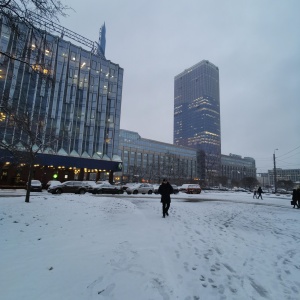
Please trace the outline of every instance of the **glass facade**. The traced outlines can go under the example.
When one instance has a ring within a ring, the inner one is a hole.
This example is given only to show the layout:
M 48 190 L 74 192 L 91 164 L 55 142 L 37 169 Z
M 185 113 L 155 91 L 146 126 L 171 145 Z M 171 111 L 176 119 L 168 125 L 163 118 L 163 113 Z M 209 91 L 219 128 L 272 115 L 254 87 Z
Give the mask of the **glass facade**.
M 188 180 L 190 181 L 195 179 L 196 175 L 196 152 L 194 149 L 142 138 L 137 132 L 130 131 L 121 129 L 119 137 L 119 155 L 122 159 L 123 163 L 123 172 L 118 174 L 123 180 L 128 182 L 133 181 L 145 181 L 155 183 L 160 183 L 161 179 L 167 178 L 174 183 L 178 183 L 182 184 Z
M 105 22 L 101 27 L 99 31 L 99 38 L 97 50 L 97 54 L 100 56 L 105 56 L 106 40 L 106 31 Z
M 199 157 L 205 161 L 199 176 L 205 176 L 208 172 L 212 173 L 219 174 L 221 163 L 221 140 L 220 117 L 219 80 L 219 68 L 206 60 L 204 60 L 184 71 L 175 77 L 174 82 L 174 144 L 194 148 L 200 151 Z
M 228 154 L 230 155 L 221 155 L 221 162 L 222 176 L 225 176 L 229 179 L 235 179 L 240 180 L 245 177 L 251 177 L 256 178 L 256 166 L 255 161 L 254 159 L 250 157 L 246 157 L 242 158 L 242 156 L 233 154 Z
M 123 69 L 105 58 L 61 38 L 44 31 L 28 28 L 22 23 L 18 24 L 19 32 L 23 33 L 21 39 L 6 23 L 5 18 L 0 16 L 0 41 L 1 51 L 10 55 L 0 55 L 0 101 L 7 101 L 10 106 L 17 109 L 22 106 L 36 109 L 32 117 L 37 120 L 42 120 L 45 129 L 45 133 L 54 131 L 59 138 L 52 146 L 41 150 L 42 153 L 60 155 L 100 161 L 111 161 L 118 160 L 120 117 L 123 79 Z M 0 132 L 0 138 L 8 143 L 12 143 L 21 138 L 8 130 Z M 17 57 L 22 52 L 22 61 L 10 58 L 9 56 Z M 105 25 L 102 29 L 102 39 L 105 38 Z M 104 42 L 101 47 L 105 47 Z
M 300 184 L 300 169 L 286 169 L 276 168 L 276 182 L 280 181 L 282 180 L 287 181 L 291 180 L 292 182 Z M 274 186 L 274 169 L 272 170 L 268 170 L 267 177 L 268 175 L 269 180 L 269 184 L 272 186 Z

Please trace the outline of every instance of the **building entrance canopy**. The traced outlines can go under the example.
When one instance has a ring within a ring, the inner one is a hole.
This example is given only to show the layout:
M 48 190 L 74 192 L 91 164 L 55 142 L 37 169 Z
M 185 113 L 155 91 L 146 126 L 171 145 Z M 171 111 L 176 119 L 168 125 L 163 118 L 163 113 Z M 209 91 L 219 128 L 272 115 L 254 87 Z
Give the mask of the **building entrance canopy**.
M 115 172 L 122 171 L 122 161 L 109 161 L 98 159 L 92 159 L 78 157 L 66 156 L 48 154 L 44 154 L 38 153 L 34 163 L 40 165 L 57 167 L 62 166 L 68 168 L 72 167 L 79 168 L 96 169 L 101 170 L 105 170 Z M 0 150 L 1 156 L 0 160 L 4 163 L 4 162 L 8 162 L 12 163 L 16 162 L 13 156 L 4 150 Z M 22 163 L 27 163 L 25 162 L 19 162 Z

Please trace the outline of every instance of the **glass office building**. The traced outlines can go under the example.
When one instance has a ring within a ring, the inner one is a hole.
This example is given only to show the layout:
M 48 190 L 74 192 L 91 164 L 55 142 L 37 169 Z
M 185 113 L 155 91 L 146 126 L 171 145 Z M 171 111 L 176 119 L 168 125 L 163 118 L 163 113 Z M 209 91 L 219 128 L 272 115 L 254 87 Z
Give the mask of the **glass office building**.
M 220 117 L 219 77 L 219 68 L 205 59 L 197 64 L 187 69 L 175 77 L 174 82 L 174 144 L 193 148 L 199 150 L 198 161 L 198 165 L 202 167 L 199 176 L 207 176 L 208 173 L 216 175 L 220 173 L 221 159 L 221 140 Z
M 256 178 L 256 166 L 255 159 L 250 157 L 243 157 L 239 155 L 229 153 L 231 154 L 227 155 L 221 155 L 221 174 L 229 179 L 233 179 L 240 180 L 244 178 L 245 177 L 249 177 Z
M 196 175 L 196 152 L 194 149 L 185 147 L 143 138 L 136 132 L 121 129 L 119 139 L 119 155 L 122 159 L 123 163 L 123 171 L 115 174 L 115 181 L 131 182 L 133 181 L 159 183 L 164 178 L 168 179 L 173 183 L 180 184 L 197 180 Z
M 283 181 L 291 181 L 295 183 L 295 187 L 300 187 L 300 169 L 288 169 L 276 168 L 276 182 Z M 267 173 L 269 185 L 274 186 L 274 177 L 275 179 L 274 173 L 274 169 L 270 170 L 268 170 L 268 173 Z
M 35 19 L 39 25 L 43 24 L 45 30 L 28 28 L 24 23 L 18 23 L 19 35 L 8 26 L 5 17 L 0 17 L 0 41 L 1 51 L 9 55 L 0 55 L 0 105 L 4 101 L 17 110 L 23 105 L 35 111 L 32 117 L 42 123 L 46 133 L 54 132 L 59 138 L 49 147 L 40 151 L 37 159 L 40 165 L 69 168 L 82 168 L 113 173 L 121 168 L 118 152 L 119 146 L 118 142 L 120 123 L 121 105 L 123 78 L 123 68 L 105 58 L 105 25 L 100 31 L 99 45 L 69 30 L 51 22 L 51 26 L 41 18 Z M 5 130 L 0 132 L 0 139 L 8 144 L 23 139 L 11 130 Z M 16 57 L 23 53 L 22 59 L 13 59 L 10 57 Z M 53 33 L 62 31 L 59 37 Z M 68 36 L 73 42 L 65 40 Z

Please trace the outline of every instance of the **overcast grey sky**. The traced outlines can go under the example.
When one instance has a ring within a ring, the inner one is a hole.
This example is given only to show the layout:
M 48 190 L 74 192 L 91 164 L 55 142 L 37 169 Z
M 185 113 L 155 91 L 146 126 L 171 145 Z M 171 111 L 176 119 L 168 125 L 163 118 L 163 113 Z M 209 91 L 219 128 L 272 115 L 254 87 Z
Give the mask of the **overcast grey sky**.
M 276 147 L 277 168 L 300 168 L 300 1 L 296 0 L 145 0 L 113 0 L 109 1 L 95 0 L 61 0 L 65 4 L 71 6 L 75 11 L 68 11 L 69 17 L 60 19 L 61 25 L 80 34 L 93 41 L 97 41 L 100 26 L 105 22 L 106 26 L 106 58 L 124 68 L 124 74 L 121 121 L 121 128 L 138 132 L 142 137 L 169 143 L 173 143 L 174 76 L 204 59 L 209 61 L 219 67 L 220 77 L 220 90 L 222 154 L 232 153 L 252 157 L 256 160 L 257 172 L 263 172 L 273 168 L 273 154 Z

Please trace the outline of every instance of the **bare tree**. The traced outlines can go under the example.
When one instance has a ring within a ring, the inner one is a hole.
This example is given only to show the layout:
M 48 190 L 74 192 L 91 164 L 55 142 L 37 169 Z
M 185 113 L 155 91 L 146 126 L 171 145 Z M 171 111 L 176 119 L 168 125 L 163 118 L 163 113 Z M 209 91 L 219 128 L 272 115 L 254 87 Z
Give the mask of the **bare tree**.
M 160 179 L 160 171 L 155 163 L 151 162 L 148 166 L 147 178 L 149 182 L 153 182 L 154 181 L 158 182 Z
M 37 107 L 30 108 L 28 105 L 20 105 L 17 109 L 10 105 L 9 101 L 2 100 L 1 107 L 0 136 L 0 148 L 10 155 L 15 163 L 26 163 L 29 167 L 27 190 L 25 200 L 25 202 L 29 202 L 30 197 L 31 181 L 37 156 L 43 150 L 56 144 L 59 138 L 55 133 L 47 128 L 45 116 L 47 114 L 41 112 Z
M 44 31 L 40 27 L 38 22 L 39 16 L 58 21 L 58 16 L 66 16 L 65 11 L 70 8 L 64 5 L 58 0 L 0 0 L 0 24 L 2 27 L 2 33 L 6 38 L 6 42 L 3 42 L 0 49 L 0 64 L 4 66 L 8 73 L 8 67 L 12 62 L 15 66 L 14 70 L 24 70 L 24 72 L 31 72 L 40 74 L 44 89 L 51 85 L 53 80 L 49 75 L 49 65 L 51 61 L 46 59 L 47 51 L 47 42 Z M 11 90 L 3 91 L 0 96 L 1 119 L 0 124 L 0 148 L 10 154 L 13 158 L 15 162 L 25 162 L 29 165 L 28 184 L 25 202 L 29 202 L 30 196 L 30 187 L 34 164 L 39 152 L 48 147 L 53 145 L 58 138 L 47 124 L 47 112 L 43 111 L 46 108 L 39 102 L 25 102 L 21 100 L 25 98 L 22 94 L 17 98 Z M 17 74 L 11 74 L 9 78 L 11 82 L 11 88 L 16 92 Z M 33 81 L 38 80 L 32 76 Z
M 241 182 L 242 185 L 246 188 L 252 189 L 253 188 L 258 184 L 258 180 L 256 178 L 252 177 L 246 177 L 242 178 L 240 182 Z
M 70 8 L 64 5 L 58 0 L 20 0 L 16 1 L 12 0 L 0 0 L 0 15 L 1 21 L 6 25 L 3 29 L 5 34 L 10 35 L 14 35 L 16 43 L 13 45 L 3 45 L 0 49 L 0 58 L 4 59 L 4 57 L 27 64 L 32 67 L 34 71 L 42 71 L 46 68 L 42 66 L 42 61 L 39 66 L 38 67 L 35 61 L 33 64 L 30 58 L 31 53 L 28 46 L 26 50 L 24 47 L 29 40 L 40 40 L 43 33 L 40 29 L 41 24 L 38 20 L 41 18 L 58 21 L 58 16 L 66 16 L 65 11 Z M 42 41 L 42 43 L 36 43 L 34 46 L 36 51 L 40 50 L 44 50 L 46 41 Z M 22 29 L 22 25 L 27 28 L 27 33 Z M 10 51 L 12 46 L 15 51 Z
M 279 188 L 283 188 L 288 190 L 292 190 L 294 185 L 294 184 L 292 180 L 278 180 L 277 184 Z
M 135 181 L 139 182 L 143 177 L 144 179 L 144 171 L 142 167 L 135 164 L 129 166 L 128 174 L 131 181 Z
M 64 10 L 67 8 L 58 0 L 20 0 L 16 1 L 12 0 L 0 0 L 0 7 L 1 11 L 5 9 L 5 13 L 9 13 L 14 14 L 19 16 L 20 15 L 20 11 L 23 11 L 27 9 L 35 10 L 42 14 L 43 14 L 47 17 L 56 17 L 58 13 L 60 14 L 64 14 Z
M 23 22 L 27 24 L 27 26 L 34 27 L 33 21 L 27 11 L 31 11 L 49 19 L 54 19 L 58 22 L 58 15 L 66 16 L 65 11 L 70 8 L 62 4 L 62 2 L 58 0 L 20 0 L 16 1 L 12 0 L 0 0 L 0 13 L 6 17 L 10 21 L 12 26 L 17 20 Z
M 214 179 L 216 179 L 217 184 L 221 184 L 222 186 L 226 186 L 228 181 L 228 177 L 224 176 L 218 176 Z

